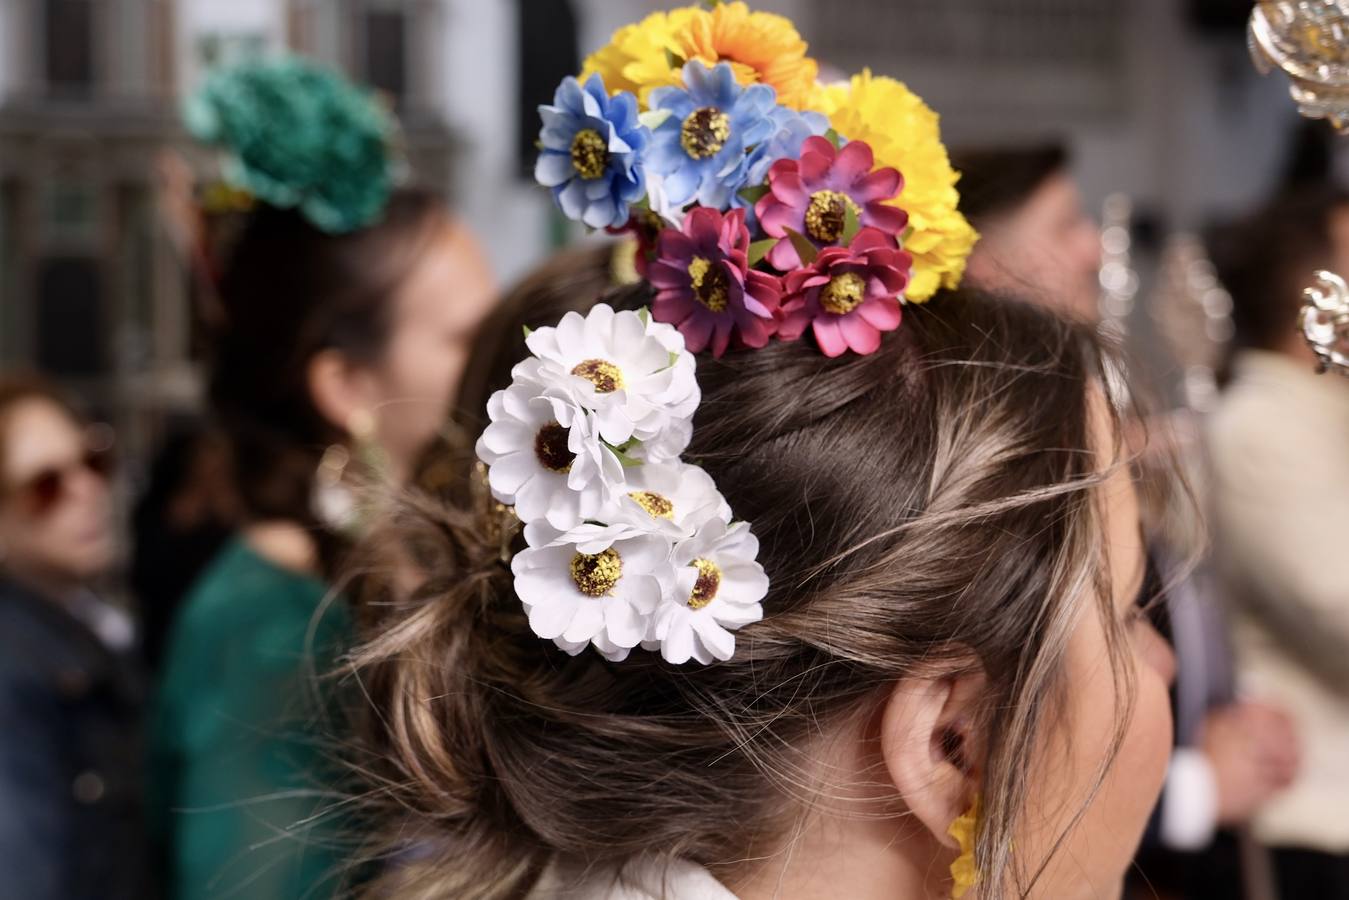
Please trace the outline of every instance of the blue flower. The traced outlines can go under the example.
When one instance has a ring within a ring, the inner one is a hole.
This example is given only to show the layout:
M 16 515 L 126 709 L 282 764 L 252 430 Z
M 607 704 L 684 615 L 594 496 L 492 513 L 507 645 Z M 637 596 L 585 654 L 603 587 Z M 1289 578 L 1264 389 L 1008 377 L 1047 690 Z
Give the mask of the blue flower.
M 329 70 L 297 57 L 251 62 L 211 73 L 199 90 L 185 101 L 183 113 L 186 128 L 199 140 L 222 147 L 230 154 L 223 171 L 227 182 L 275 208 L 296 208 L 314 226 L 328 233 L 348 232 L 367 225 L 379 217 L 392 189 L 390 150 L 395 123 L 373 96 Z
M 659 87 L 649 95 L 652 113 L 666 113 L 665 119 L 654 129 L 652 145 L 646 161 L 652 173 L 662 177 L 665 192 L 672 203 L 682 205 L 696 199 L 699 204 L 725 210 L 748 177 L 748 149 L 768 140 L 774 133 L 773 111 L 776 104 L 774 88 L 760 83 L 744 87 L 737 83 L 729 63 L 720 63 L 710 70 L 695 59 L 684 66 L 683 75 L 687 90 L 676 87 Z
M 629 207 L 647 193 L 642 160 L 651 136 L 649 129 L 639 123 L 636 97 L 628 91 L 609 97 L 599 74 L 593 74 L 582 86 L 575 77 L 567 77 L 557 89 L 552 106 L 543 105 L 538 108 L 543 122 L 540 138 L 542 149 L 534 172 L 539 183 L 552 189 L 556 201 L 566 216 L 594 228 L 620 227 L 629 220 Z
M 830 126 L 827 117 L 815 111 L 798 111 L 777 105 L 771 113 L 774 129 L 772 136 L 753 148 L 748 155 L 745 186 L 763 185 L 767 179 L 768 172 L 774 162 L 784 158 L 799 158 L 806 137 L 825 135 Z M 731 197 L 732 207 L 746 209 L 746 224 L 753 232 L 756 227 L 754 203 L 737 193 Z

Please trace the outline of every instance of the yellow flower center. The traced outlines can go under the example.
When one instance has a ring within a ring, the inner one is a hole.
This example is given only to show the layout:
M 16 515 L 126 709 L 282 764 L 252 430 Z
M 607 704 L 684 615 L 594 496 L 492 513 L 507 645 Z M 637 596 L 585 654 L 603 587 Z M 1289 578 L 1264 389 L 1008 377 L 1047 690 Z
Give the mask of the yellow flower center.
M 703 107 L 696 110 L 683 120 L 681 131 L 681 145 L 690 158 L 701 160 L 715 156 L 725 145 L 730 136 L 730 119 L 726 114 L 714 107 Z
M 850 312 L 863 302 L 865 291 L 865 281 L 859 274 L 847 272 L 832 277 L 828 283 L 821 289 L 819 296 L 820 305 L 827 312 L 842 316 Z
M 543 426 L 536 434 L 534 445 L 536 457 L 544 468 L 557 473 L 568 473 L 576 455 L 568 449 L 569 431 L 554 421 Z
M 704 608 L 716 598 L 722 579 L 722 573 L 720 568 L 710 560 L 700 558 L 694 560 L 692 565 L 696 567 L 699 573 L 687 602 L 688 607 L 695 610 Z
M 728 305 L 728 278 L 723 268 L 700 256 L 694 256 L 687 268 L 695 298 L 707 308 L 716 313 L 724 312 Z
M 593 384 L 597 392 L 607 394 L 624 387 L 624 381 L 621 370 L 614 364 L 605 360 L 597 359 L 588 359 L 580 363 L 571 370 L 571 374 L 585 379 Z
M 652 517 L 673 520 L 674 514 L 674 505 L 669 499 L 658 493 L 646 491 L 631 492 L 627 495 L 632 499 Z
M 583 180 L 591 180 L 599 178 L 605 171 L 609 157 L 606 141 L 598 132 L 592 129 L 581 129 L 574 136 L 570 150 L 573 167 Z
M 851 208 L 856 216 L 861 217 L 861 210 L 851 198 L 844 194 L 830 190 L 822 190 L 812 194 L 804 219 L 804 227 L 808 236 L 823 243 L 833 243 L 839 240 L 843 232 L 846 220 L 846 209 Z
M 622 572 L 621 556 L 611 547 L 597 554 L 575 553 L 570 565 L 570 574 L 577 588 L 585 595 L 598 598 L 609 594 L 620 579 Z

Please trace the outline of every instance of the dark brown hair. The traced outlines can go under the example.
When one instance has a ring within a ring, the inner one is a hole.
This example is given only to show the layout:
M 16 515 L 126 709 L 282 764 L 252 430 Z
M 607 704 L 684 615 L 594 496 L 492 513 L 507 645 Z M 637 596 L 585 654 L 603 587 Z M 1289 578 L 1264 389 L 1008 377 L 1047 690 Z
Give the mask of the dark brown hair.
M 1052 176 L 1064 172 L 1069 164 L 1068 150 L 1058 141 L 1026 146 L 994 146 L 958 148 L 951 152 L 952 165 L 960 174 L 960 210 L 976 228 L 987 227 L 989 220 L 1018 209 Z
M 1333 213 L 1349 205 L 1349 193 L 1328 183 L 1301 187 L 1280 195 L 1254 214 L 1233 224 L 1210 230 L 1207 243 L 1220 279 L 1233 301 L 1234 349 L 1276 349 L 1294 333 L 1302 288 L 1311 283 L 1314 270 L 1332 266 L 1334 251 L 1331 229 Z
M 643 651 L 613 665 L 591 651 L 570 657 L 531 633 L 489 520 L 478 506 L 434 500 L 408 503 L 389 530 L 427 578 L 402 598 L 387 597 L 353 663 L 372 704 L 367 765 L 396 814 L 392 848 L 412 836 L 433 854 L 424 864 L 401 867 L 384 888 L 409 897 L 512 898 L 524 896 L 554 861 L 611 867 L 641 854 L 687 858 L 717 870 L 771 852 L 818 795 L 808 787 L 819 733 L 870 721 L 894 684 L 935 660 L 978 658 L 990 676 L 982 714 L 990 748 L 982 787 L 985 813 L 976 857 L 986 882 L 1024 891 L 1045 862 L 1012 855 L 1009 842 L 1025 800 L 1031 752 L 1055 704 L 1058 666 L 1081 603 L 1111 605 L 1098 496 L 1103 448 L 1092 447 L 1092 384 L 1101 378 L 1101 356 L 1091 334 L 1023 303 L 960 290 L 906 309 L 904 323 L 873 355 L 826 359 L 807 340 L 698 361 L 702 397 L 687 461 L 702 465 L 761 541 L 760 559 L 772 581 L 763 620 L 738 632 L 736 656 L 719 665 L 674 667 Z M 1106 614 L 1111 660 L 1126 710 L 1132 698 L 1116 617 Z M 640 287 L 609 298 L 615 306 L 641 307 L 650 296 Z M 519 359 L 481 362 L 495 371 Z
M 443 199 L 429 192 L 402 190 L 393 193 L 380 220 L 367 228 L 339 236 L 320 232 L 294 211 L 262 206 L 252 213 L 229 254 L 218 284 L 225 322 L 215 340 L 209 389 L 212 408 L 231 441 L 238 492 L 247 514 L 254 519 L 283 518 L 313 525 L 310 508 L 313 473 L 324 447 L 343 438 L 343 433 L 316 410 L 308 385 L 308 366 L 317 353 L 334 348 L 357 362 L 376 362 L 385 346 L 393 321 L 395 291 L 448 215 Z

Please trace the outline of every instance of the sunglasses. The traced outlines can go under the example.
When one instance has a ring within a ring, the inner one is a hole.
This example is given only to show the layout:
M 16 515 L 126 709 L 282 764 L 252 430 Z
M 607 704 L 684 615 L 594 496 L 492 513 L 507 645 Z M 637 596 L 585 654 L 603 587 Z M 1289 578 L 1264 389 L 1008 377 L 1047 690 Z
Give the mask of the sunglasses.
M 62 499 L 68 490 L 71 479 L 82 472 L 89 473 L 106 480 L 111 474 L 113 467 L 112 454 L 104 450 L 89 449 L 85 451 L 82 457 L 69 464 L 42 469 L 11 489 L 8 494 L 16 499 L 28 514 L 37 517 L 46 516 Z

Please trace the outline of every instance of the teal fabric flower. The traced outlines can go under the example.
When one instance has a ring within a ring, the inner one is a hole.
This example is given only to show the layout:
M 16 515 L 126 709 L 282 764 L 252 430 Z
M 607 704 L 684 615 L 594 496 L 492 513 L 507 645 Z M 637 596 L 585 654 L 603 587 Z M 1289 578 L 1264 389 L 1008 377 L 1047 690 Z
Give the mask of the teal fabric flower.
M 229 154 L 223 175 L 229 182 L 275 208 L 296 208 L 312 225 L 328 233 L 347 233 L 372 223 L 381 214 L 392 188 L 390 145 L 395 122 L 372 95 L 333 72 L 304 59 L 287 57 L 277 60 L 251 62 L 210 73 L 202 87 L 186 100 L 183 112 L 186 129 L 200 141 L 223 147 Z

